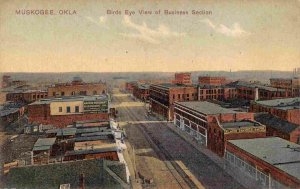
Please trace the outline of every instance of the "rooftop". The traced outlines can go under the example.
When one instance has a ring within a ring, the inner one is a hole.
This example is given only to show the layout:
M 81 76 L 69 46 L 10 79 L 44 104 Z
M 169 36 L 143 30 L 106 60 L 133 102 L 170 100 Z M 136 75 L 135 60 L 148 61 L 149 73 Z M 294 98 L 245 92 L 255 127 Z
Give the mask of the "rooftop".
M 177 102 L 174 104 L 178 104 L 186 107 L 198 112 L 208 115 L 223 114 L 238 113 L 238 112 L 225 108 L 224 108 L 219 105 L 205 101 L 190 101 L 186 102 Z
M 236 87 L 240 87 L 238 86 L 242 87 L 255 88 L 257 88 L 269 91 L 279 91 L 283 92 L 286 90 L 282 89 L 276 88 L 270 86 L 266 86 L 261 84 L 254 83 L 250 83 L 242 81 L 237 81 L 227 84 L 227 86 Z
M 113 146 L 111 147 L 107 147 L 94 149 L 88 150 L 81 150 L 67 151 L 65 154 L 65 156 L 77 155 L 88 154 L 93 154 L 97 153 L 110 152 L 118 151 L 118 150 L 117 146 Z
M 36 101 L 30 104 L 30 105 L 43 104 L 50 104 L 52 102 L 57 102 L 80 101 L 97 101 L 101 100 L 104 101 L 108 99 L 109 98 L 105 95 L 95 95 L 91 96 L 65 96 L 57 98 L 54 98 L 42 99 L 38 101 Z
M 49 150 L 55 142 L 56 140 L 56 138 L 39 138 L 34 145 L 33 150 L 33 151 L 44 150 Z
M 300 145 L 285 140 L 278 137 L 271 137 L 269 138 L 260 138 L 250 139 L 230 140 L 228 142 L 232 144 L 252 155 L 274 166 L 290 175 L 300 179 Z
M 126 172 L 124 164 L 116 161 L 110 161 L 102 159 L 96 159 L 94 160 L 86 160 L 73 162 L 69 162 L 36 166 L 30 166 L 14 168 L 10 170 L 7 176 L 7 183 L 5 183 L 5 187 L 12 188 L 28 188 L 35 189 L 43 187 L 44 188 L 59 188 L 60 185 L 66 183 L 70 183 L 71 188 L 80 188 L 80 174 L 84 174 L 85 180 L 85 189 L 100 188 L 130 188 L 126 183 Z
M 235 128 L 246 127 L 261 126 L 261 124 L 248 120 L 242 120 L 244 121 L 231 122 L 221 123 L 222 127 L 225 128 Z
M 294 98 L 286 98 L 270 100 L 257 101 L 254 103 L 259 104 L 265 106 L 272 107 L 276 107 L 278 109 L 284 109 L 282 110 L 291 109 L 300 109 L 300 97 L 296 97 Z
M 191 87 L 194 85 L 186 85 L 182 84 L 170 83 L 162 83 L 160 84 L 152 84 L 152 86 L 160 87 L 168 89 L 173 88 L 180 88 L 187 87 Z
M 269 127 L 271 127 L 284 133 L 290 133 L 298 128 L 299 126 L 296 124 L 291 123 L 287 121 L 281 119 L 277 117 L 270 114 L 264 113 L 257 113 L 259 114 L 255 114 L 255 120 Z

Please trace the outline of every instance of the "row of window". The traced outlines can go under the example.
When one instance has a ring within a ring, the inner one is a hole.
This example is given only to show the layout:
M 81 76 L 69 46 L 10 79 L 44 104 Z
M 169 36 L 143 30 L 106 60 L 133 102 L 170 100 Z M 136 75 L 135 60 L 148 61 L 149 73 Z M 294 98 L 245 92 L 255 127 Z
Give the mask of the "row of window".
M 66 112 L 69 113 L 71 113 L 71 107 L 69 106 L 66 107 Z M 75 106 L 74 112 L 77 113 L 79 113 L 79 106 Z M 63 107 L 59 107 L 59 112 L 63 112 Z

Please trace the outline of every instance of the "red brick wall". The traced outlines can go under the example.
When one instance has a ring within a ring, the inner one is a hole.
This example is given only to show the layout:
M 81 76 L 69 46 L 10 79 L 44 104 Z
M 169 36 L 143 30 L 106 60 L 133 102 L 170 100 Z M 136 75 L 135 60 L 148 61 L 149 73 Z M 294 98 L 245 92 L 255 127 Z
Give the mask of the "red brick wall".
M 224 84 L 226 79 L 223 77 L 216 77 L 205 76 L 201 77 L 198 77 L 198 83 L 200 84 L 215 85 L 220 85 Z
M 240 157 L 241 157 L 246 161 L 257 166 L 259 170 L 262 170 L 263 172 L 270 173 L 272 177 L 284 184 L 291 187 L 292 188 L 298 188 L 300 184 L 299 180 L 295 179 L 297 178 L 292 177 L 273 166 L 265 162 L 246 152 L 242 150 L 230 143 L 229 142 L 226 146 L 226 151 L 228 151 Z

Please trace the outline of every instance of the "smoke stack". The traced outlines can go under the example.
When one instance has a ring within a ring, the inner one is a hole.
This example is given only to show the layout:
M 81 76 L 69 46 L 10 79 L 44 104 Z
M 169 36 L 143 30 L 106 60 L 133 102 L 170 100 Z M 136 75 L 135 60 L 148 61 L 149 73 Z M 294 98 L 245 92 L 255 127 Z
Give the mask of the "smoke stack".
M 257 101 L 259 99 L 258 88 L 257 86 L 255 89 L 255 99 L 253 100 Z

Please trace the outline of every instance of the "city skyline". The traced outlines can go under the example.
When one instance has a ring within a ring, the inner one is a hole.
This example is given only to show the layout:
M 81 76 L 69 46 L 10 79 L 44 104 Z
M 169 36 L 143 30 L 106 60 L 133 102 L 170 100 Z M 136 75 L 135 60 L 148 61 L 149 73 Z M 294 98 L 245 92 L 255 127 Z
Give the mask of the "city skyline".
M 269 2 L 257 1 L 253 2 L 239 1 L 216 2 L 200 1 L 191 1 L 185 4 L 181 1 L 150 2 L 120 1 L 109 2 L 105 1 L 101 3 L 94 1 L 76 1 L 69 5 L 63 2 L 56 3 L 31 1 L 27 2 L 17 1 L 1 1 L 1 17 L 0 38 L 2 42 L 0 46 L 0 72 L 158 72 L 195 71 L 212 71 L 269 70 L 290 71 L 299 66 L 300 28 L 300 2 L 295 0 L 287 2 L 275 1 Z M 27 15 L 17 14 L 17 10 L 52 10 L 58 15 Z M 193 15 L 192 10 L 207 12 L 207 14 Z M 139 10 L 152 11 L 151 15 L 140 14 Z M 133 16 L 125 15 L 125 10 L 136 12 Z M 175 11 L 173 15 L 165 15 L 164 10 Z M 108 10 L 121 12 L 121 14 L 108 14 Z M 66 10 L 64 14 L 59 14 L 59 10 Z M 189 13 L 180 15 L 180 11 Z M 160 14 L 154 14 L 160 9 Z

